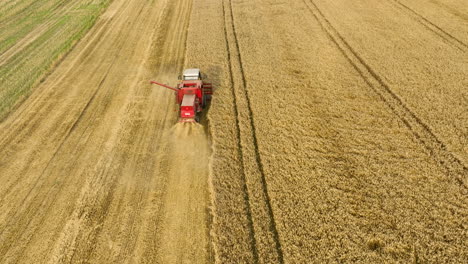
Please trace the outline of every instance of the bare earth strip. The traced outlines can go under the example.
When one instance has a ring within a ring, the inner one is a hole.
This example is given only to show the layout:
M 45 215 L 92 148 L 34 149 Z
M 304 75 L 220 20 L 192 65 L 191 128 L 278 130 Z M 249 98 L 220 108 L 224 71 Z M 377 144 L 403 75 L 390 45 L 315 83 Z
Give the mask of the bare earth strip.
M 207 213 L 207 187 L 209 144 L 203 128 L 198 125 L 174 125 L 176 116 L 172 92 L 149 86 L 148 81 L 153 78 L 172 84 L 184 65 L 186 33 L 191 13 L 191 1 L 125 1 L 115 0 L 97 22 L 95 26 L 58 67 L 34 92 L 29 98 L 0 125 L 0 263 L 67 263 L 74 262 L 114 263 L 119 262 L 152 263 L 190 262 L 205 263 L 210 259 Z M 193 148 L 200 150 L 194 154 Z

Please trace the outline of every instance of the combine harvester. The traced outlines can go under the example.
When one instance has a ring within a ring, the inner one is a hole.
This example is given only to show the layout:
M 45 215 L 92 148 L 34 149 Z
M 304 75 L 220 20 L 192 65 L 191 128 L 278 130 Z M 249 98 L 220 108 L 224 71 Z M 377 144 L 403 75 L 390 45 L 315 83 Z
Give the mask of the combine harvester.
M 181 80 L 177 88 L 153 81 L 151 81 L 152 84 L 156 84 L 175 91 L 176 101 L 180 106 L 179 115 L 179 122 L 199 122 L 200 117 L 199 114 L 207 105 L 209 100 L 210 102 L 213 91 L 212 85 L 209 83 L 204 83 L 199 69 L 185 69 L 181 78 L 179 75 L 179 80 Z

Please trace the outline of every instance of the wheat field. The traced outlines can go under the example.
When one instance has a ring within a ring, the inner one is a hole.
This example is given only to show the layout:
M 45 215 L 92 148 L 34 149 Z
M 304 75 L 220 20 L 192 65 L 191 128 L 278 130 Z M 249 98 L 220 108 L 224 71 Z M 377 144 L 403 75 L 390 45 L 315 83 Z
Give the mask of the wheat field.
M 466 263 L 468 255 L 468 13 L 465 0 L 290 0 L 151 0 L 79 0 L 9 0 L 0 2 L 0 263 Z M 150 79 L 177 86 L 177 77 L 184 68 L 199 68 L 216 89 L 210 104 L 202 113 L 200 123 L 177 124 L 178 106 L 171 91 L 149 85 Z

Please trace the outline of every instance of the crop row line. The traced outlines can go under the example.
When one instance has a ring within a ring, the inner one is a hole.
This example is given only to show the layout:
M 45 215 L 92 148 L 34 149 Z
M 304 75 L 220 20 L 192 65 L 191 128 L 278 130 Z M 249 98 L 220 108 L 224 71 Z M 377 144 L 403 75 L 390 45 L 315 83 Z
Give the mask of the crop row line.
M 409 129 L 412 133 L 424 146 L 435 160 L 446 170 L 447 174 L 454 177 L 461 186 L 467 188 L 465 181 L 468 174 L 468 169 L 466 165 L 452 153 L 448 149 L 446 145 L 440 140 L 436 136 L 429 126 L 424 123 L 384 81 L 364 60 L 348 43 L 344 38 L 334 27 L 314 2 L 313 0 L 308 0 L 309 4 L 304 0 L 303 1 L 311 13 L 319 23 L 323 31 L 328 35 L 331 40 L 368 85 L 398 117 Z
M 232 33 L 231 41 L 226 31 L 226 39 L 229 50 L 232 45 L 232 51 L 228 50 L 229 56 L 229 62 L 232 87 L 232 92 L 236 116 L 236 124 L 238 132 L 238 143 L 243 169 L 243 177 L 245 184 L 245 190 L 254 194 L 249 200 L 258 205 L 254 208 L 250 207 L 253 235 L 258 234 L 259 238 L 254 238 L 255 246 L 256 262 L 273 261 L 280 263 L 284 263 L 282 250 L 271 204 L 271 199 L 268 192 L 268 188 L 262 161 L 261 160 L 250 98 L 247 87 L 247 83 L 244 71 L 233 11 L 233 5 L 231 0 L 229 0 L 229 11 L 223 14 L 229 16 L 229 20 L 225 19 L 225 30 L 230 23 L 230 30 Z M 238 105 L 245 103 L 246 107 L 243 112 L 239 111 Z M 253 146 L 253 154 L 249 156 L 248 153 L 251 150 L 243 146 Z M 236 74 L 241 80 L 235 84 L 234 69 Z M 270 246 L 257 248 L 257 245 L 272 245 Z M 233 64 L 233 58 L 234 56 L 237 69 Z M 241 125 L 241 119 L 245 121 Z M 257 233 L 255 230 L 256 226 L 258 228 Z M 227 7 L 223 3 L 223 8 Z M 254 159 L 249 158 L 254 155 Z M 255 175 L 259 175 L 258 179 Z
M 440 37 L 444 40 L 462 51 L 466 51 L 468 45 L 451 34 L 442 28 L 438 26 L 417 12 L 413 9 L 402 3 L 398 0 L 390 0 L 401 9 L 413 15 L 418 22 L 436 35 Z

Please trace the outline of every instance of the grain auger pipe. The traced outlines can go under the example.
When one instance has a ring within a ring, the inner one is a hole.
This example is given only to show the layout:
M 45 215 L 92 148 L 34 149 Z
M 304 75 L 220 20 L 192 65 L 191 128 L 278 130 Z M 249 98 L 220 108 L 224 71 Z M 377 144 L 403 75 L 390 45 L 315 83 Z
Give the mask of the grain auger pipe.
M 199 122 L 199 115 L 203 109 L 207 106 L 208 101 L 210 101 L 213 93 L 213 89 L 211 83 L 204 83 L 199 69 L 185 69 L 183 73 L 181 80 L 176 88 L 157 82 L 151 81 L 152 84 L 156 84 L 171 90 L 175 91 L 177 105 L 179 103 L 179 122 Z
M 158 85 L 169 89 L 173 90 L 177 92 L 179 89 L 163 84 L 155 81 L 150 81 L 150 83 Z

